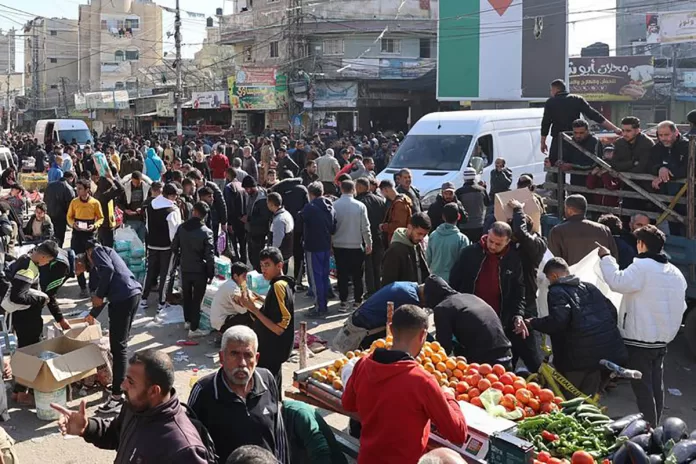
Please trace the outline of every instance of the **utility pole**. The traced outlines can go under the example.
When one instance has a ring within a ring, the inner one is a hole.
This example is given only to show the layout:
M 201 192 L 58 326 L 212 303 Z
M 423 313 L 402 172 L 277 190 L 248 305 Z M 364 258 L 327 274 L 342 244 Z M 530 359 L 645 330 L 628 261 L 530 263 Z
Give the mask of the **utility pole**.
M 12 56 L 11 51 L 11 45 L 10 34 L 8 33 L 8 55 L 7 78 L 6 82 L 7 88 L 7 95 L 6 93 L 7 103 L 5 109 L 7 114 L 7 118 L 6 133 L 10 133 L 10 127 L 11 115 L 10 117 L 11 109 L 10 84 L 11 76 L 11 67 L 12 69 L 11 60 Z M 14 40 L 14 34 L 12 34 L 12 40 Z
M 289 0 L 288 10 L 288 61 L 290 72 L 288 76 L 288 84 L 294 79 L 298 78 L 302 69 L 301 63 L 301 59 L 305 57 L 305 43 L 303 39 L 303 34 L 304 30 L 303 23 L 303 0 Z M 293 115 L 301 112 L 302 105 L 295 104 L 291 97 L 288 103 L 288 120 L 292 121 Z
M 668 114 L 670 119 L 673 119 L 672 112 L 676 102 L 676 94 L 678 83 L 678 44 L 672 44 L 672 56 L 671 60 L 672 70 L 671 82 L 670 91 L 670 101 L 669 110 Z
M 40 18 L 38 17 L 31 21 L 32 33 L 32 98 L 35 120 L 39 120 L 39 94 L 40 90 L 39 71 L 39 49 L 38 26 L 37 22 Z
M 66 79 L 65 77 L 61 77 L 60 79 L 62 88 L 63 100 L 65 115 L 67 118 L 69 115 L 69 110 L 67 96 L 68 95 L 66 89 L 66 82 L 65 84 Z
M 175 35 L 176 57 L 175 63 L 176 67 L 176 89 L 175 93 L 176 113 L 176 131 L 178 143 L 182 145 L 183 139 L 182 114 L 182 74 L 181 51 L 181 17 L 179 0 L 176 0 L 175 23 Z

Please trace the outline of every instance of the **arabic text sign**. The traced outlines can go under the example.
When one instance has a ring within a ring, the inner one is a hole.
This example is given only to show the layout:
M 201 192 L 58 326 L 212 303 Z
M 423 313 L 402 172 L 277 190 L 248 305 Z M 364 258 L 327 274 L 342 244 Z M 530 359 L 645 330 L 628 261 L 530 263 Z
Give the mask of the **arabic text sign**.
M 287 77 L 276 73 L 276 68 L 242 68 L 234 75 L 228 77 L 228 85 L 230 108 L 238 110 L 274 110 L 287 104 Z
M 117 91 L 92 92 L 81 94 L 75 94 L 74 97 L 75 105 L 77 110 L 96 109 L 127 109 L 129 106 L 129 99 L 128 92 L 124 90 Z
M 663 13 L 648 15 L 647 28 L 647 33 L 648 43 L 660 43 L 667 44 L 683 42 L 692 42 L 696 41 L 696 11 L 684 11 L 678 12 Z
M 192 92 L 192 105 L 194 109 L 218 109 L 222 105 L 226 103 L 225 92 L 223 91 L 210 91 L 206 92 Z
M 629 101 L 652 98 L 654 84 L 653 77 L 654 71 L 653 60 L 652 56 L 625 56 L 623 57 L 593 57 L 573 58 L 569 60 L 570 89 L 572 93 L 582 95 L 589 101 Z
M 335 81 L 330 83 L 324 82 L 317 83 L 315 90 L 314 107 L 319 108 L 335 108 L 344 107 L 353 108 L 357 106 L 358 92 L 358 83 L 353 81 Z

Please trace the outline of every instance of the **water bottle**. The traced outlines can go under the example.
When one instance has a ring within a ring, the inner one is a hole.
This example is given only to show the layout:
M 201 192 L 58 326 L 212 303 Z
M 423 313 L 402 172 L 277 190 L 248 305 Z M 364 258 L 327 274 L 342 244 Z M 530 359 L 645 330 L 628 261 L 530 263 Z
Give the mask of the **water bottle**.
M 199 378 L 198 377 L 198 368 L 195 368 L 191 370 L 193 373 L 190 379 L 189 384 L 190 389 L 194 388 L 193 387 L 197 382 Z

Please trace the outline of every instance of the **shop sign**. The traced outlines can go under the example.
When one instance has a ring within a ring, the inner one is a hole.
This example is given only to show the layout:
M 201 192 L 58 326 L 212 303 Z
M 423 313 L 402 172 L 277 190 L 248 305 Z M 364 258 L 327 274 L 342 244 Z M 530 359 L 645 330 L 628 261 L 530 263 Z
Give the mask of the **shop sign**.
M 221 90 L 222 91 L 193 92 L 192 95 L 192 109 L 217 109 L 226 104 L 226 92 Z
M 175 110 L 168 100 L 162 99 L 158 99 L 156 102 L 156 112 L 158 117 L 171 118 L 175 117 Z
M 671 12 L 667 13 L 651 14 L 646 14 L 646 42 L 667 44 L 696 41 L 696 11 L 691 11 Z
M 589 101 L 632 101 L 652 98 L 654 94 L 654 75 L 653 56 L 620 56 L 616 57 L 591 57 L 573 58 L 569 59 L 570 92 L 581 95 Z
M 357 106 L 358 92 L 358 83 L 353 81 L 340 81 L 326 82 L 322 81 L 317 83 L 315 87 L 315 94 L 313 102 L 314 107 L 319 108 L 337 108 L 341 107 L 350 108 L 354 108 Z
M 75 106 L 77 110 L 112 109 L 129 109 L 129 99 L 128 92 L 124 90 L 115 91 L 93 92 L 74 95 Z
M 434 68 L 435 64 L 434 60 L 410 59 L 395 59 L 390 58 L 386 59 L 380 59 L 379 66 L 379 77 L 382 79 L 411 79 L 420 77 Z
M 696 88 L 696 71 L 687 71 L 683 73 L 683 86 L 689 88 Z
M 287 90 L 287 76 L 277 73 L 277 68 L 252 68 L 242 67 L 233 75 L 228 77 L 228 87 L 230 107 L 236 110 L 273 110 L 284 107 L 288 103 Z
M 355 59 L 342 59 L 342 67 L 338 70 L 338 74 L 342 77 L 373 78 L 379 78 L 379 73 L 380 59 L 363 59 L 357 58 Z

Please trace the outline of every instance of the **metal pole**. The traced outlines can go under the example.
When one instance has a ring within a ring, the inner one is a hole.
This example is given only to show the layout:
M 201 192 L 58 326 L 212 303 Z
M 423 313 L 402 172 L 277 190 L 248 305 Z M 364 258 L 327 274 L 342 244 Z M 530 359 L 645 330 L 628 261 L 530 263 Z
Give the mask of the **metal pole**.
M 11 119 L 10 115 L 11 111 L 10 86 L 11 72 L 11 61 L 12 57 L 11 50 L 11 43 L 14 39 L 14 35 L 13 33 L 10 39 L 10 35 L 8 32 L 7 36 L 8 42 L 8 56 L 7 79 L 7 94 L 6 92 L 7 102 L 6 108 L 7 118 L 6 133 L 10 133 L 10 123 Z
M 179 145 L 183 142 L 182 113 L 182 74 L 181 51 L 181 32 L 180 28 L 181 24 L 180 9 L 179 0 L 176 0 L 175 25 L 176 66 L 176 91 L 175 95 L 176 111 L 176 132 Z
M 678 44 L 674 44 L 672 47 L 672 57 L 671 61 L 672 67 L 672 71 L 670 91 L 670 102 L 669 111 L 668 113 L 671 120 L 673 118 L 672 114 L 673 110 L 676 100 L 676 91 L 678 83 L 678 72 L 677 68 L 678 54 Z
M 69 110 L 67 98 L 67 93 L 65 81 L 66 79 L 65 77 L 61 77 L 60 80 L 61 80 L 63 95 L 63 99 L 64 109 L 66 117 L 69 117 Z

